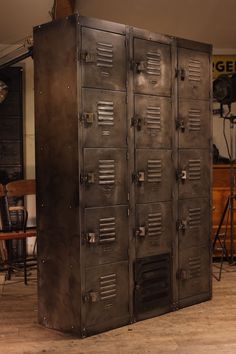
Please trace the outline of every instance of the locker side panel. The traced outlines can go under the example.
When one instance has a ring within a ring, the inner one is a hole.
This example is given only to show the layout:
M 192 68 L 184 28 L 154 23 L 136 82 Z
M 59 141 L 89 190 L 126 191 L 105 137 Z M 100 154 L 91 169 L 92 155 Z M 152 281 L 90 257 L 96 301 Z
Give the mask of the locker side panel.
M 77 72 L 76 27 L 77 17 L 73 16 L 67 19 L 44 25 L 34 29 L 35 93 L 36 131 L 36 161 L 37 201 L 38 251 L 38 265 L 39 322 L 47 327 L 72 332 L 80 333 L 80 274 L 79 265 L 80 239 L 78 219 L 79 213 L 78 143 L 77 84 L 76 76 Z

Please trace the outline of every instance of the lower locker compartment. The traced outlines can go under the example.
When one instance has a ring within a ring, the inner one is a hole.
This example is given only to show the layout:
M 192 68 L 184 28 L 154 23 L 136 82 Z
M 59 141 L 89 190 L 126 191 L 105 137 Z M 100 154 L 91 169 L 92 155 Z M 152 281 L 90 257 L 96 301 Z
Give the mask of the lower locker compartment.
M 83 335 L 90 335 L 124 325 L 130 323 L 129 302 L 129 270 L 128 261 L 115 263 L 89 268 L 86 271 L 85 286 L 85 292 L 83 295 Z
M 135 284 L 134 295 L 135 317 L 138 321 L 139 320 L 159 315 L 170 311 L 171 309 L 172 298 L 171 279 L 171 269 L 170 254 L 164 254 L 162 255 L 154 256 L 137 259 L 135 263 Z

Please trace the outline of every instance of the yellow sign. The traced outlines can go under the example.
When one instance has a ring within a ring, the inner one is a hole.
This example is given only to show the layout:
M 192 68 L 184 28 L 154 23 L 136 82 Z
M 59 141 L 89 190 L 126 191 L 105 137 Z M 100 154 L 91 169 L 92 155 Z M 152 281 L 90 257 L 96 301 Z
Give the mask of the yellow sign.
M 213 67 L 213 79 L 217 78 L 219 75 L 224 74 L 231 75 L 235 73 L 236 73 L 236 55 L 227 56 L 225 55 L 214 55 L 212 59 Z

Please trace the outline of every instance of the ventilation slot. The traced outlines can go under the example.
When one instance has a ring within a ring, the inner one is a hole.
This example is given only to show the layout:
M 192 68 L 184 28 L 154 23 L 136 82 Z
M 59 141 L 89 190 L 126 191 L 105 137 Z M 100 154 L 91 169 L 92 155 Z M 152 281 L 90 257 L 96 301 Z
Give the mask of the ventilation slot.
M 190 109 L 189 112 L 189 131 L 200 131 L 201 127 L 200 110 L 194 109 Z
M 201 76 L 201 62 L 198 60 L 190 59 L 188 67 L 189 69 L 189 80 L 192 81 L 200 82 Z
M 193 257 L 189 258 L 189 273 L 190 279 L 197 278 L 201 276 L 201 261 L 200 257 Z
M 150 183 L 157 182 L 161 182 L 162 176 L 162 164 L 161 160 L 148 160 L 148 182 L 152 182 Z
M 198 229 L 200 225 L 201 221 L 201 209 L 199 208 L 195 208 L 193 209 L 189 209 L 189 215 L 188 220 L 189 228 L 192 229 Z
M 135 308 L 136 312 L 143 312 L 148 311 L 154 309 L 160 309 L 169 305 L 171 296 L 170 277 L 170 258 L 168 254 L 162 255 L 142 258 L 137 260 L 135 264 L 135 282 L 136 286 L 135 295 Z
M 97 104 L 97 105 L 98 125 L 103 126 L 113 126 L 114 124 L 114 104 L 113 102 L 105 101 L 99 101 Z
M 112 274 L 106 275 L 105 276 L 101 276 L 99 280 L 100 284 L 100 298 L 102 301 L 109 300 L 117 297 L 117 277 L 115 273 Z
M 148 52 L 146 56 L 147 64 L 147 74 L 151 75 L 160 76 L 161 74 L 161 57 L 160 53 L 150 52 Z
M 99 242 L 102 243 L 107 243 L 112 242 L 116 240 L 116 227 L 115 218 L 113 217 L 109 218 L 103 218 L 99 220 Z
M 201 178 L 201 161 L 199 160 L 189 160 L 189 180 L 200 180 Z
M 147 128 L 152 129 L 154 129 L 160 131 L 161 129 L 161 122 L 160 111 L 160 107 L 155 107 L 149 106 L 148 108 L 147 106 L 146 119 Z
M 148 217 L 148 236 L 151 237 L 160 237 L 162 234 L 162 214 L 160 213 L 156 213 L 154 214 L 149 214 Z
M 97 66 L 100 67 L 112 68 L 113 66 L 113 45 L 108 43 L 97 42 Z
M 113 160 L 99 160 L 99 184 L 102 185 L 110 185 L 115 183 L 115 161 Z

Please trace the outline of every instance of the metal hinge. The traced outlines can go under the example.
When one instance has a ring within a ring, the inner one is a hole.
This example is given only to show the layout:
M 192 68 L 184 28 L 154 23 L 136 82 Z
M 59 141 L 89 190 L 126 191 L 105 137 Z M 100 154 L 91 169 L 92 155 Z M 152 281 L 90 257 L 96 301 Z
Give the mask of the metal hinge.
M 176 171 L 176 180 L 180 180 L 185 181 L 187 178 L 187 172 L 186 170 L 178 169 Z
M 91 184 L 95 183 L 95 174 L 93 172 L 89 172 L 85 174 L 81 174 L 80 177 L 80 183 L 83 184 Z
M 133 183 L 137 183 L 144 182 L 145 180 L 145 172 L 143 171 L 138 171 L 137 173 L 133 173 L 132 175 L 132 179 Z
M 176 223 L 176 227 L 177 231 L 181 231 L 179 230 L 184 231 L 187 227 L 187 221 L 185 220 L 178 219 Z
M 83 301 L 86 303 L 95 303 L 99 301 L 100 301 L 100 297 L 98 292 L 93 291 L 89 291 L 91 292 L 88 292 L 84 294 L 83 295 Z

